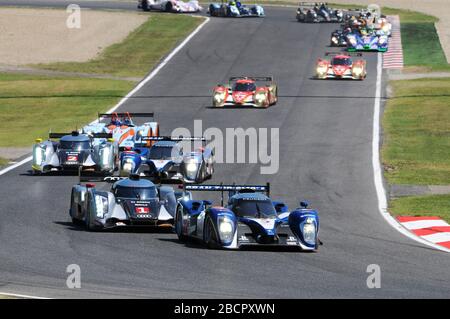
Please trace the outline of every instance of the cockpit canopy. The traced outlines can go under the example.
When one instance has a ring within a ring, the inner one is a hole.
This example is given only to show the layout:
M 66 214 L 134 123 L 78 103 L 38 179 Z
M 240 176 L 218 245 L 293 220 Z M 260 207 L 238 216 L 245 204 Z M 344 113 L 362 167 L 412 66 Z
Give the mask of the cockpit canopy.
M 256 90 L 256 85 L 254 82 L 248 81 L 239 81 L 241 82 L 236 82 L 233 87 L 233 91 L 244 92 L 252 92 Z
M 122 186 L 119 185 L 113 188 L 113 192 L 116 198 L 134 199 L 141 200 L 146 200 L 153 199 L 158 197 L 158 192 L 155 186 L 140 187 L 136 187 Z
M 276 218 L 277 214 L 273 205 L 272 201 L 269 199 L 261 199 L 253 197 L 244 197 L 238 198 L 234 200 L 230 208 L 235 213 L 237 217 L 248 218 Z
M 334 65 L 339 65 L 348 66 L 352 65 L 352 62 L 350 58 L 346 57 L 336 57 L 332 59 L 331 64 Z

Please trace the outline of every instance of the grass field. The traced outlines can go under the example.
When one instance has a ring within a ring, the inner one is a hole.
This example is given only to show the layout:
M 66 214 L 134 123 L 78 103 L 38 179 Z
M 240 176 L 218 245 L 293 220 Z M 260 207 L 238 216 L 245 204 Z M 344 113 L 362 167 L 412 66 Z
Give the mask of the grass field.
M 413 11 L 384 8 L 383 13 L 390 15 L 400 15 L 402 42 L 404 57 L 404 65 L 407 67 L 415 67 L 419 66 L 424 68 L 429 71 L 443 71 L 450 70 L 450 66 L 447 62 L 438 37 L 434 24 L 438 19 L 432 16 Z
M 450 183 L 450 78 L 441 79 L 427 79 L 400 81 L 391 82 L 394 92 L 395 98 L 389 100 L 386 106 L 383 122 L 384 130 L 384 141 L 382 151 L 382 160 L 387 170 L 385 175 L 389 183 L 402 184 L 445 185 Z
M 5 165 L 8 164 L 9 160 L 7 159 L 1 158 L 0 156 L 0 167 Z
M 5 147 L 31 146 L 37 137 L 46 138 L 50 128 L 53 132 L 60 131 L 70 131 L 82 126 L 96 118 L 98 112 L 106 111 L 116 103 L 133 88 L 136 82 L 102 79 L 53 77 L 30 75 L 0 74 L 0 123 L 12 123 L 0 126 L 0 146 Z M 85 63 L 58 63 L 38 66 L 54 70 L 102 74 L 106 73 L 121 76 L 144 77 L 176 44 L 180 42 L 204 20 L 185 15 L 176 15 L 152 13 L 148 21 L 132 33 L 122 42 L 108 47 L 99 58 Z M 0 165 L 5 164 L 5 160 L 0 160 Z
M 156 13 L 152 13 L 147 21 L 129 35 L 123 42 L 115 44 L 105 49 L 103 53 L 98 57 L 88 62 L 80 63 L 73 62 L 31 65 L 33 67 L 44 69 L 71 72 L 106 74 L 127 77 L 142 77 L 149 72 L 152 66 L 156 65 L 173 47 L 195 29 L 200 24 L 205 20 L 185 15 L 177 15 Z
M 436 195 L 432 196 L 404 197 L 390 201 L 390 211 L 392 215 L 397 216 L 405 215 L 410 216 L 439 216 L 445 220 L 450 224 L 450 195 Z
M 31 146 L 37 137 L 47 138 L 49 129 L 54 132 L 59 131 L 70 131 L 80 127 L 96 118 L 98 112 L 105 111 L 112 106 L 134 86 L 134 82 L 98 79 L 74 78 L 60 78 L 11 74 L 0 74 L 0 123 L 11 123 L 0 127 L 0 146 L 4 147 L 23 146 Z

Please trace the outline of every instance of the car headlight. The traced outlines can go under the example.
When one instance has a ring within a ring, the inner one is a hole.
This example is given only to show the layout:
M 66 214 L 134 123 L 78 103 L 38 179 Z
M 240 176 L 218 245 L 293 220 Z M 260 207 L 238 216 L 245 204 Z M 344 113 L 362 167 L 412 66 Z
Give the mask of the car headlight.
M 305 242 L 312 245 L 315 244 L 316 240 L 316 228 L 314 223 L 313 222 L 309 222 L 307 221 L 303 226 L 303 237 Z
M 362 74 L 363 70 L 362 68 L 358 66 L 359 67 L 353 67 L 352 69 L 352 73 L 356 76 L 360 76 Z
M 227 217 L 219 217 L 219 232 L 221 240 L 227 242 L 231 241 L 233 239 L 233 235 L 234 231 L 233 221 Z
M 194 161 L 190 161 L 186 166 L 186 170 L 191 173 L 197 171 L 197 163 Z
M 110 152 L 110 148 L 109 147 L 105 147 L 101 149 L 101 156 L 103 165 L 105 166 L 109 165 Z
M 348 41 L 349 41 L 351 45 L 356 45 L 357 42 L 355 38 L 353 37 L 348 37 Z
M 337 38 L 333 36 L 332 39 L 331 37 L 332 42 L 337 43 L 338 41 L 338 39 Z
M 220 91 L 222 92 L 215 92 L 214 97 L 214 101 L 219 104 L 224 102 L 226 94 L 225 91 Z
M 255 94 L 254 101 L 255 99 L 255 104 L 260 105 L 264 104 L 264 103 L 266 100 L 266 93 L 264 92 L 258 92 Z
M 35 146 L 34 151 L 34 164 L 40 166 L 44 160 L 45 156 L 45 146 L 43 147 L 39 146 Z
M 316 73 L 322 75 L 325 74 L 328 70 L 328 66 L 326 65 L 318 65 L 316 71 L 318 72 Z
M 95 195 L 96 212 L 96 216 L 99 218 L 104 218 L 104 215 L 107 213 L 108 209 L 108 200 L 106 197 L 99 195 Z
M 126 160 L 125 159 L 125 163 L 124 161 L 122 168 L 122 171 L 129 172 L 131 172 L 133 168 L 133 164 L 132 160 L 128 160 L 130 159 Z
M 379 44 L 383 44 L 386 43 L 386 38 L 384 37 L 380 37 L 379 40 Z

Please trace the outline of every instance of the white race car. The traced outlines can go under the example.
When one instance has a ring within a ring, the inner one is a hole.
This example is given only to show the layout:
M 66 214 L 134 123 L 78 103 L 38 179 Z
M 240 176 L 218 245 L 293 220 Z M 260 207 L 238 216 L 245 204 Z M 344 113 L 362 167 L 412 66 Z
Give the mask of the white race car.
M 138 0 L 138 8 L 144 11 L 156 10 L 165 12 L 180 13 L 193 13 L 201 11 L 202 7 L 200 6 L 198 1 L 194 0 L 189 1 L 185 2 L 178 0 Z

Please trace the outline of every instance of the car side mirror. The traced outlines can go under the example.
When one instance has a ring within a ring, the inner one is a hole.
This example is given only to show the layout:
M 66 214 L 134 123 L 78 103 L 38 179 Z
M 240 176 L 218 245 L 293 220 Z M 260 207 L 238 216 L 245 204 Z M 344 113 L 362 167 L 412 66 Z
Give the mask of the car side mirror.
M 284 203 L 278 203 L 275 205 L 275 209 L 277 213 L 281 213 L 286 206 Z
M 208 200 L 203 200 L 204 207 L 205 206 L 211 206 L 212 204 L 212 202 Z
M 300 207 L 305 208 L 307 208 L 309 205 L 309 203 L 305 201 L 301 201 L 300 203 Z

